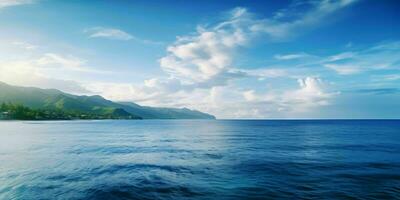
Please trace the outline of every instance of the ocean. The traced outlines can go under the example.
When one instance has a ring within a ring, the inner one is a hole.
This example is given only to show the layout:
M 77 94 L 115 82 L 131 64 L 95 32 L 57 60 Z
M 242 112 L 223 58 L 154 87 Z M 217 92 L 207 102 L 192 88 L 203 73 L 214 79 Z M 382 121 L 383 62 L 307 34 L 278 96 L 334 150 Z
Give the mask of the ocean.
M 181 199 L 400 199 L 400 121 L 392 120 L 120 120 L 98 121 L 0 121 L 0 199 L 10 200 L 17 199 Z

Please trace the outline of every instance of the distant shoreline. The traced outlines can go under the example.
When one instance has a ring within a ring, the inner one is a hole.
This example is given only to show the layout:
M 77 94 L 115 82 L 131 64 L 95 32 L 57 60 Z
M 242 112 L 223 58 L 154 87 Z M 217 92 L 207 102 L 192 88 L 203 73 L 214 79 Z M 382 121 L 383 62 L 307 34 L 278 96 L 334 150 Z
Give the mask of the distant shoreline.
M 161 119 L 54 119 L 36 120 L 31 120 L 11 119 L 0 119 L 0 122 L 15 121 L 54 121 L 146 121 L 163 120 L 170 121 L 187 120 L 199 120 L 203 121 L 210 120 L 230 120 L 228 119 L 194 119 L 196 118 L 190 119 L 184 119 L 180 118 L 176 119 L 163 119 L 159 118 Z
M 179 118 L 181 119 L 57 119 L 35 120 L 31 120 L 9 119 L 0 119 L 0 122 L 5 122 L 26 121 L 40 121 L 44 122 L 49 121 L 47 122 L 66 121 L 152 121 L 156 120 L 175 121 L 189 120 L 202 121 L 212 120 L 225 121 L 400 121 L 400 118 L 392 119 L 372 119 L 374 118 L 366 119 L 194 119 L 196 118 L 190 119 L 185 119 Z
M 61 91 L 53 89 L 45 89 L 30 87 L 22 87 L 9 85 L 5 83 L 0 82 L 0 119 L 35 120 L 50 120 L 97 119 L 101 120 L 104 119 L 214 119 L 215 116 L 195 110 L 184 108 L 176 108 L 154 107 L 144 106 L 131 102 L 114 102 L 106 99 L 98 95 L 90 96 L 81 96 L 65 93 Z

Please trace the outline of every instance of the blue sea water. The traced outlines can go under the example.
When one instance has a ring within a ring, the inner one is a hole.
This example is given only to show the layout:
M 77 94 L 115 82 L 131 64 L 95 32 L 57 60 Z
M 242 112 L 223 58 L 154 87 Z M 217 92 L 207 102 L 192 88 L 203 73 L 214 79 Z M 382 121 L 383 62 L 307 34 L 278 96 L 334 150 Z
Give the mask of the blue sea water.
M 400 199 L 400 121 L 391 120 L 188 120 L 140 120 L 136 121 L 65 121 L 43 122 L 0 121 L 0 199 L 162 199 Z

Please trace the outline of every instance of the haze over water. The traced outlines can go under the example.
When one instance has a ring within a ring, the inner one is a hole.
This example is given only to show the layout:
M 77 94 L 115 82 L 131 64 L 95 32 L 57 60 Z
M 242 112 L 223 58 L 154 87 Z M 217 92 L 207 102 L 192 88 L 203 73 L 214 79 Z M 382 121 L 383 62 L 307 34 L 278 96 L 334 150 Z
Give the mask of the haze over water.
M 328 199 L 395 199 L 400 197 L 400 121 L 378 120 L 301 120 L 297 121 L 265 120 L 142 120 L 138 121 L 68 121 L 40 122 L 0 122 L 0 199 L 245 199 L 294 199 L 305 198 Z

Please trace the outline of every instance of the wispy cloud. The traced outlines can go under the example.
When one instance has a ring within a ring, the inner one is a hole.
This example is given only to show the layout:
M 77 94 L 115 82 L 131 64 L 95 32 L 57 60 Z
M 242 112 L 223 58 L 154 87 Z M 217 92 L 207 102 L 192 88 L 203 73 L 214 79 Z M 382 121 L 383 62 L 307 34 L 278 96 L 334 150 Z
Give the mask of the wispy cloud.
M 26 50 L 34 50 L 38 48 L 38 46 L 36 45 L 31 44 L 27 42 L 16 41 L 12 43 L 14 45 L 18 47 L 22 48 Z
M 332 62 L 341 60 L 350 59 L 351 59 L 357 56 L 357 53 L 355 52 L 346 52 L 342 53 L 330 56 L 328 59 L 328 61 Z
M 386 81 L 393 81 L 400 80 L 400 72 L 397 74 L 393 74 L 380 76 L 380 78 Z
M 269 19 L 262 19 L 256 21 L 251 25 L 250 30 L 257 32 L 263 32 L 269 35 L 271 39 L 276 40 L 284 40 L 295 36 L 300 32 L 308 28 L 318 25 L 328 16 L 356 2 L 358 0 L 342 0 L 332 1 L 326 0 L 328 1 L 306 1 L 299 3 L 297 0 L 291 7 L 282 10 L 277 13 L 273 18 Z M 302 4 L 309 4 L 310 10 L 307 12 L 300 13 L 296 10 L 298 6 L 305 6 Z M 295 13 L 295 17 L 293 17 L 293 13 Z
M 400 41 L 392 41 L 390 42 L 385 42 L 377 44 L 373 44 L 368 47 L 358 48 L 354 46 L 352 51 L 339 52 L 331 55 L 321 55 L 315 54 L 313 55 L 305 53 L 300 54 L 296 53 L 283 55 L 279 54 L 273 57 L 279 61 L 288 61 L 284 63 L 279 63 L 274 68 L 281 67 L 286 69 L 290 68 L 303 69 L 314 67 L 319 70 L 324 69 L 322 68 L 328 69 L 340 75 L 344 75 L 348 76 L 373 71 L 387 71 L 400 70 Z M 385 80 L 394 80 L 398 76 L 392 75 L 388 75 Z M 296 59 L 303 59 L 301 63 L 297 62 L 288 62 Z
M 298 53 L 296 54 L 288 54 L 284 55 L 278 54 L 274 56 L 275 59 L 280 60 L 289 60 L 298 59 L 306 57 L 310 56 L 309 55 L 305 53 Z
M 88 34 L 89 38 L 101 38 L 115 40 L 122 40 L 126 41 L 131 40 L 139 42 L 145 44 L 156 45 L 160 45 L 164 44 L 162 42 L 139 38 L 129 33 L 122 30 L 113 28 L 97 27 L 92 27 L 94 28 L 89 28 L 84 30 L 84 33 Z
M 37 0 L 1 0 L 0 3 L 0 9 L 8 7 L 17 6 L 27 4 L 31 4 L 35 2 Z
M 400 89 L 398 88 L 377 88 L 373 89 L 363 89 L 355 90 L 355 92 L 360 93 L 367 94 L 382 95 L 387 94 L 391 94 L 400 93 Z
M 83 31 L 88 34 L 89 34 L 89 37 L 92 38 L 103 38 L 117 40 L 130 40 L 134 38 L 133 36 L 126 32 L 122 30 L 118 29 L 111 28 L 97 27 L 93 27 L 95 28 L 90 28 Z
M 35 59 L 35 63 L 39 66 L 46 67 L 59 67 L 68 68 L 68 69 L 81 71 L 85 69 L 81 66 L 86 63 L 86 61 L 72 56 L 63 56 L 58 54 L 52 53 L 45 53 L 43 56 L 36 60 Z
M 337 72 L 338 74 L 343 75 L 350 75 L 359 73 L 363 71 L 361 67 L 360 66 L 352 65 L 347 65 L 329 64 L 325 64 L 324 66 Z
M 0 61 L 0 80 L 14 85 L 31 86 L 46 88 L 56 88 L 68 92 L 81 94 L 91 92 L 82 86 L 82 82 L 86 82 L 78 77 L 88 77 L 95 75 L 109 74 L 112 72 L 101 70 L 87 66 L 87 61 L 83 59 L 70 55 L 65 55 L 57 53 L 48 53 L 30 52 L 26 55 L 22 55 L 18 57 Z
M 33 63 L 38 67 L 45 69 L 53 68 L 54 69 L 72 71 L 89 73 L 100 74 L 109 74 L 113 73 L 111 71 L 101 70 L 90 67 L 87 66 L 87 61 L 83 59 L 74 56 L 68 55 L 64 55 L 53 53 L 44 53 L 40 58 L 33 60 Z
M 65 92 L 69 92 L 79 94 L 88 93 L 89 91 L 82 86 L 78 81 L 74 80 L 57 77 L 53 77 L 48 74 L 48 70 L 42 68 L 37 65 L 33 61 L 15 60 L 14 61 L 4 62 L 0 62 L 0 81 L 15 85 L 27 86 L 31 86 L 45 88 L 56 88 L 61 90 Z M 64 70 L 59 70 L 63 73 L 67 72 Z
M 397 41 L 393 42 L 387 42 L 372 46 L 366 49 L 358 50 L 360 51 L 345 52 L 330 56 L 327 58 L 323 58 L 320 62 L 326 67 L 335 71 L 339 74 L 344 75 L 348 75 L 360 73 L 368 71 L 387 70 L 399 68 L 400 58 L 400 42 Z

